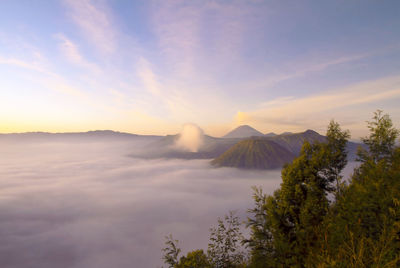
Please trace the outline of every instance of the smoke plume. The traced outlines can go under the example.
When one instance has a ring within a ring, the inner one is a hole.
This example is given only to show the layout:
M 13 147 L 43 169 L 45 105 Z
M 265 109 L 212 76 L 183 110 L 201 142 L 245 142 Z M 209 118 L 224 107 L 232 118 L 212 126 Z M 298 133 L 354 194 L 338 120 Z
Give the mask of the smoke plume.
M 185 124 L 179 136 L 179 138 L 176 143 L 176 145 L 179 149 L 191 152 L 198 152 L 198 151 L 203 144 L 204 134 L 202 129 L 196 125 L 194 124 Z

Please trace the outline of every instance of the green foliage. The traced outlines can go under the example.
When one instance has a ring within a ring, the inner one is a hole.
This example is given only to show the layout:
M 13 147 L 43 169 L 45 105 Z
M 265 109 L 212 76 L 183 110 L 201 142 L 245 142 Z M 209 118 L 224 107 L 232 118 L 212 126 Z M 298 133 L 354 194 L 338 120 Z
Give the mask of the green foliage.
M 212 267 L 210 263 L 209 262 L 207 255 L 202 251 L 204 250 L 195 250 L 190 252 L 185 256 L 181 257 L 179 261 L 180 262 L 175 265 L 175 268 L 208 268 Z
M 207 255 L 201 250 L 196 250 L 189 252 L 186 256 L 182 256 L 178 262 L 178 257 L 181 250 L 178 246 L 178 240 L 173 240 L 172 235 L 166 236 L 166 246 L 162 251 L 164 252 L 163 259 L 165 264 L 169 265 L 170 268 L 236 268 L 245 267 L 246 255 L 240 246 L 243 240 L 243 236 L 240 230 L 240 225 L 239 218 L 233 214 L 235 213 L 230 211 L 229 215 L 226 215 L 223 220 L 219 218 L 217 226 L 210 229 L 210 241 L 208 245 Z
M 326 143 L 314 143 L 304 142 L 300 155 L 290 164 L 282 169 L 282 185 L 272 196 L 265 198 L 265 206 L 264 219 L 260 218 L 248 223 L 254 230 L 257 225 L 263 224 L 265 230 L 261 232 L 269 235 L 266 251 L 263 255 L 268 257 L 273 266 L 280 266 L 303 267 L 310 251 L 317 246 L 318 231 L 329 208 L 327 194 L 335 190 L 331 183 L 340 181 L 340 173 L 346 164 L 346 153 L 345 148 L 348 136 L 348 132 L 342 132 L 338 124 L 332 121 L 328 128 Z M 261 234 L 257 230 L 251 234 L 255 239 Z M 256 208 L 260 206 L 258 196 L 256 200 Z
M 336 262 L 336 267 L 400 267 L 400 206 L 399 202 L 400 190 L 400 150 L 396 149 L 392 153 L 391 159 L 383 160 L 373 164 L 369 162 L 362 165 L 354 175 L 352 182 L 341 197 L 331 209 L 331 213 L 325 218 L 325 234 L 327 238 L 323 246 L 324 250 L 319 252 L 319 257 L 314 258 L 320 260 L 327 259 L 326 255 Z
M 364 143 L 368 146 L 369 151 L 359 149 L 358 155 L 360 161 L 365 162 L 371 160 L 377 162 L 383 159 L 390 159 L 394 150 L 394 147 L 396 139 L 399 134 L 398 130 L 394 128 L 392 122 L 388 114 L 382 115 L 382 110 L 377 110 L 374 114 L 373 121 L 368 121 L 368 127 L 370 131 L 370 136 L 362 139 Z
M 210 242 L 208 246 L 208 256 L 211 263 L 212 267 L 221 268 L 225 268 L 242 267 L 245 260 L 245 256 L 240 248 L 240 244 L 243 239 L 242 234 L 240 230 L 240 225 L 239 218 L 235 216 L 233 212 L 231 212 L 225 216 L 224 220 L 218 218 L 218 223 L 217 227 L 211 228 Z
M 305 267 L 310 251 L 318 246 L 319 233 L 325 216 L 329 210 L 328 194 L 334 192 L 338 195 L 342 186 L 340 173 L 347 163 L 346 143 L 349 136 L 348 131 L 342 131 L 336 122 L 331 121 L 328 127 L 326 143 L 310 143 L 305 141 L 298 157 L 282 169 L 282 185 L 272 196 L 265 196 L 260 189 L 255 189 L 253 197 L 255 202 L 255 208 L 248 211 L 253 215 L 248 220 L 247 226 L 251 228 L 251 237 L 245 242 L 251 251 L 250 267 Z
M 344 188 L 343 193 L 331 207 L 329 213 L 324 220 L 324 228 L 320 235 L 322 237 L 319 251 L 315 251 L 313 255 L 314 262 L 310 261 L 315 267 L 318 262 L 319 267 L 400 267 L 400 205 L 399 201 L 400 191 L 400 149 L 394 146 L 398 130 L 393 128 L 389 115 L 382 116 L 381 111 L 377 111 L 374 117 L 375 122 L 368 122 L 371 136 L 363 139 L 369 150 L 365 150 L 360 153 L 361 166 L 355 170 L 350 185 Z
M 178 248 L 178 240 L 174 240 L 171 234 L 170 235 L 165 237 L 166 241 L 165 243 L 166 247 L 161 250 L 165 253 L 164 254 L 162 258 L 169 268 L 174 268 L 178 263 L 178 256 L 182 249 Z
M 266 260 L 272 260 L 273 258 L 273 243 L 271 231 L 269 229 L 269 223 L 267 220 L 267 205 L 267 195 L 264 194 L 261 188 L 253 187 L 253 197 L 255 204 L 254 208 L 247 210 L 252 216 L 247 219 L 246 227 L 250 228 L 252 234 L 250 238 L 243 241 L 251 250 L 250 261 L 252 267 L 272 267 L 272 262 L 270 261 L 266 264 Z
M 331 119 L 328 128 L 326 135 L 327 139 L 327 143 L 324 147 L 323 157 L 328 157 L 328 159 L 324 159 L 328 162 L 328 164 L 323 172 L 329 183 L 335 182 L 334 190 L 336 198 L 338 198 L 341 192 L 344 187 L 342 180 L 341 172 L 347 164 L 347 155 L 346 146 L 347 142 L 350 137 L 349 130 L 342 131 L 339 124 Z

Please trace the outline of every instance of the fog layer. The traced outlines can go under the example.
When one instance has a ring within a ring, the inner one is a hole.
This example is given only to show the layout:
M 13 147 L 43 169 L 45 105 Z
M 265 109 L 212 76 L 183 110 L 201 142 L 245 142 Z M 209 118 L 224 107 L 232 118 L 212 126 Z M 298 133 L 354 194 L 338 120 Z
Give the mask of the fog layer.
M 17 267 L 44 268 L 67 267 L 86 268 L 133 267 L 144 268 L 161 266 L 161 251 L 164 241 L 164 236 L 172 233 L 184 249 L 207 248 L 210 227 L 215 226 L 217 218 L 223 216 L 230 210 L 237 210 L 242 219 L 245 220 L 246 210 L 252 206 L 251 193 L 251 185 L 262 186 L 265 192 L 271 192 L 280 185 L 280 171 L 244 171 L 228 168 L 211 168 L 208 160 L 147 160 L 128 157 L 140 144 L 133 142 L 80 142 L 76 141 L 47 143 L 13 142 L 0 142 L 0 257 L 1 267 Z

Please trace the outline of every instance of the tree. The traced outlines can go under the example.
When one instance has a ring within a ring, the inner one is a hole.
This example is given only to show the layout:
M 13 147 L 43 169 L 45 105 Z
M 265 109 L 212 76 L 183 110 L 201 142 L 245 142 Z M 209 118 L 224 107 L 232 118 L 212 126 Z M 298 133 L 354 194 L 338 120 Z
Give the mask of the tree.
M 174 240 L 171 234 L 170 235 L 165 237 L 166 240 L 165 245 L 166 243 L 166 247 L 161 250 L 165 253 L 164 254 L 162 258 L 169 268 L 174 268 L 178 263 L 178 256 L 181 251 L 181 250 L 178 246 L 178 240 Z
M 222 219 L 218 219 L 218 226 L 210 229 L 210 241 L 208 245 L 207 255 L 201 250 L 195 250 L 190 252 L 185 256 L 183 256 L 178 260 L 181 250 L 178 246 L 178 240 L 173 239 L 172 235 L 166 236 L 166 247 L 162 251 L 164 252 L 163 259 L 165 264 L 170 265 L 167 267 L 174 268 L 236 268 L 243 267 L 246 260 L 245 255 L 240 246 L 243 240 L 243 236 L 240 230 L 240 224 L 239 219 L 232 211 Z
M 330 208 L 330 212 L 324 220 L 324 240 L 320 250 L 315 251 L 313 257 L 315 263 L 323 267 L 400 267 L 400 149 L 395 147 L 395 140 L 399 132 L 392 125 L 389 115 L 382 116 L 382 111 L 377 111 L 373 117 L 374 121 L 368 123 L 370 135 L 362 140 L 369 149 L 360 151 L 359 155 L 361 162 L 360 167 L 355 170 L 350 183 L 344 190 L 340 197 Z
M 368 147 L 368 151 L 361 148 L 359 149 L 358 154 L 359 160 L 362 162 L 366 162 L 370 160 L 376 163 L 377 162 L 383 159 L 390 159 L 394 151 L 395 141 L 399 134 L 399 131 L 393 127 L 392 121 L 387 113 L 383 115 L 381 110 L 377 110 L 374 114 L 373 121 L 367 121 L 369 130 L 370 130 L 370 135 L 361 139 Z
M 327 160 L 328 162 L 326 168 L 323 172 L 329 183 L 336 183 L 334 190 L 336 198 L 340 196 L 343 186 L 341 172 L 347 164 L 347 153 L 346 148 L 347 142 L 350 137 L 349 130 L 342 131 L 339 124 L 333 120 L 331 120 L 328 126 L 328 129 L 326 135 L 327 139 L 327 143 L 325 147 L 326 152 L 322 153 L 326 156 L 328 156 Z
M 210 231 L 210 242 L 208 246 L 208 257 L 213 267 L 218 268 L 226 268 L 241 267 L 245 260 L 245 256 L 240 248 L 240 244 L 243 239 L 242 234 L 240 230 L 240 225 L 239 218 L 231 211 L 228 216 L 227 214 L 223 220 L 218 218 L 218 223 L 217 227 L 211 228 Z
M 186 256 L 182 256 L 179 261 L 179 263 L 174 267 L 179 268 L 210 268 L 212 267 L 209 262 L 207 255 L 202 251 L 204 250 L 196 250 L 189 252 Z
M 187 253 L 187 255 L 180 258 L 178 262 L 178 257 L 181 251 L 181 250 L 178 246 L 178 240 L 173 239 L 172 235 L 164 237 L 166 238 L 166 247 L 162 249 L 164 253 L 163 257 L 164 263 L 168 265 L 169 268 L 211 268 L 211 266 L 207 256 L 204 254 L 203 250 L 195 250 Z
M 248 210 L 252 217 L 248 217 L 246 227 L 250 229 L 251 233 L 251 237 L 243 241 L 246 246 L 251 249 L 250 262 L 250 267 L 272 267 L 273 251 L 273 243 L 271 231 L 269 229 L 269 223 L 267 219 L 266 211 L 267 195 L 263 193 L 262 188 L 253 187 L 253 197 L 255 204 L 253 208 Z
M 390 160 L 391 164 L 387 165 L 386 160 L 382 160 L 377 163 L 365 162 L 354 174 L 350 184 L 343 193 L 340 199 L 332 206 L 324 224 L 326 228 L 326 241 L 322 248 L 314 258 L 318 264 L 329 259 L 336 264 L 327 263 L 326 267 L 400 267 L 400 153 L 400 149 L 395 149 Z
M 281 188 L 275 192 L 273 198 L 268 198 L 267 205 L 267 214 L 272 224 L 272 233 L 274 238 L 275 250 L 277 254 L 276 259 L 284 266 L 294 266 L 303 267 L 307 254 L 307 249 L 313 247 L 316 240 L 316 234 L 315 229 L 321 222 L 324 216 L 327 212 L 328 206 L 327 192 L 329 188 L 329 183 L 326 177 L 322 176 L 325 166 L 326 158 L 323 157 L 323 148 L 321 144 L 311 144 L 305 141 L 300 156 L 294 160 L 292 164 L 286 166 L 282 171 L 282 181 Z
M 265 197 L 261 193 L 256 191 L 254 195 L 256 206 L 252 211 L 253 217 L 247 222 L 252 231 L 251 237 L 246 243 L 251 249 L 252 261 L 251 266 L 258 267 L 280 266 L 287 267 L 304 267 L 310 251 L 318 246 L 319 232 L 323 220 L 329 209 L 329 203 L 327 195 L 332 192 L 338 192 L 341 178 L 340 173 L 347 162 L 346 142 L 349 136 L 348 131 L 342 131 L 337 123 L 331 121 L 328 127 L 326 143 L 311 142 L 304 142 L 300 155 L 282 169 L 282 183 L 280 189 L 276 190 L 272 196 Z

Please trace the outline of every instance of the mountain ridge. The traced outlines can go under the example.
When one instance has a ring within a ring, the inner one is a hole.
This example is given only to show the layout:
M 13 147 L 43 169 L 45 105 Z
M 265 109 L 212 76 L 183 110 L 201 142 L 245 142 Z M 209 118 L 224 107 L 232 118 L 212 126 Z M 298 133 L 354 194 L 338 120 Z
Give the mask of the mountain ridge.
M 115 131 L 111 130 L 96 130 L 84 132 L 67 132 L 63 133 L 39 132 L 11 133 L 0 134 L 0 142 L 16 141 L 21 142 L 37 142 L 41 143 L 54 142 L 143 142 L 142 148 L 131 153 L 132 157 L 156 159 L 157 158 L 198 159 L 215 159 L 222 155 L 236 144 L 244 140 L 253 139 L 258 139 L 271 141 L 282 147 L 296 156 L 299 154 L 304 141 L 315 142 L 324 142 L 326 137 L 310 129 L 303 132 L 289 134 L 254 136 L 242 138 L 219 138 L 206 135 L 203 136 L 203 144 L 197 152 L 188 152 L 181 149 L 176 146 L 176 142 L 180 134 L 162 136 L 150 135 L 141 135 Z M 357 148 L 361 144 L 352 142 L 348 142 L 347 148 L 349 152 L 349 161 L 355 160 Z M 267 146 L 262 147 L 267 149 Z
M 262 169 L 281 168 L 285 163 L 285 161 L 289 162 L 299 155 L 302 147 L 305 141 L 312 143 L 326 141 L 326 137 L 313 130 L 309 129 L 303 132 L 290 134 L 286 133 L 274 136 L 252 137 L 240 140 L 225 152 L 210 162 L 215 166 L 221 166 L 241 168 L 251 168 Z M 363 145 L 349 141 L 347 144 L 348 158 L 349 161 L 354 161 L 356 158 L 356 152 L 358 147 Z M 256 156 L 252 155 L 251 150 L 254 146 L 250 141 L 267 141 L 272 142 L 280 146 L 282 149 L 272 146 L 266 146 L 258 144 L 258 148 L 252 153 L 257 155 Z M 279 150 L 279 157 L 270 157 L 270 155 L 276 155 L 276 150 Z M 270 162 L 262 165 L 258 164 L 262 158 L 264 162 Z M 251 159 L 255 159 L 256 163 L 251 163 Z M 264 150 L 264 152 L 258 153 L 255 151 Z M 250 159 L 248 160 L 242 160 L 247 157 Z
M 264 134 L 263 133 L 248 125 L 242 125 L 240 126 L 239 126 L 234 129 L 226 134 L 227 135 L 222 136 L 222 138 L 244 138 L 254 136 L 264 136 Z
M 116 131 L 110 130 L 91 130 L 93 131 L 79 132 L 39 132 L 41 131 L 33 132 L 11 133 L 0 133 L 0 141 L 6 141 L 11 140 L 22 141 L 45 142 L 60 141 L 87 140 L 85 141 L 94 140 L 124 140 L 147 139 L 155 139 L 160 138 L 163 136 L 149 135 L 142 135 Z
M 210 162 L 213 166 L 218 166 L 235 167 L 245 169 L 274 169 L 281 168 L 286 163 L 290 162 L 295 158 L 294 154 L 275 142 L 267 139 L 259 139 L 253 138 L 240 141 L 234 145 L 221 155 Z

